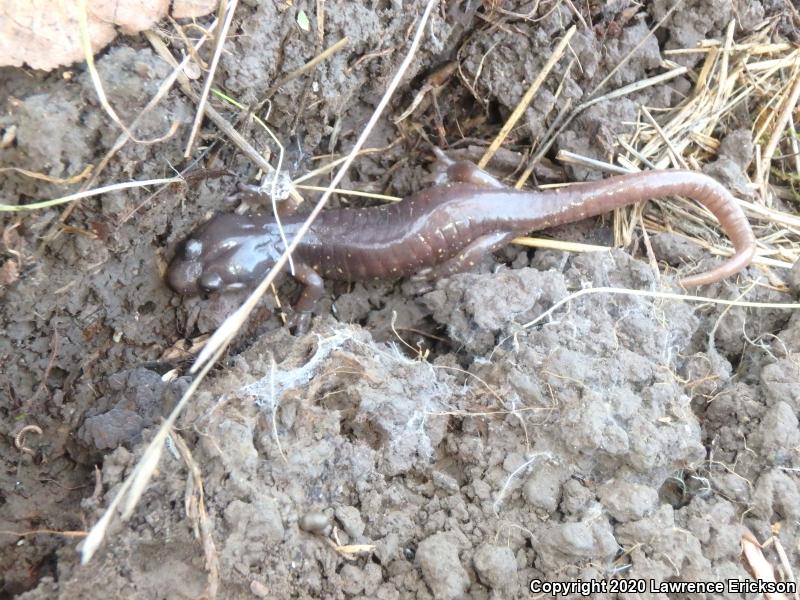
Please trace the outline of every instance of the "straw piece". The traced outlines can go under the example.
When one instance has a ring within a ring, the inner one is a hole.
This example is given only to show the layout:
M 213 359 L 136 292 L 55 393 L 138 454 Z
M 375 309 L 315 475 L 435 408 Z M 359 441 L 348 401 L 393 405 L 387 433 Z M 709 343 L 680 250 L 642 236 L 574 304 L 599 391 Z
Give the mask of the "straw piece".
M 538 90 L 553 68 L 561 58 L 577 29 L 573 25 L 565 34 L 554 50 L 509 117 L 478 163 L 479 168 L 484 168 L 500 147 L 529 105 Z

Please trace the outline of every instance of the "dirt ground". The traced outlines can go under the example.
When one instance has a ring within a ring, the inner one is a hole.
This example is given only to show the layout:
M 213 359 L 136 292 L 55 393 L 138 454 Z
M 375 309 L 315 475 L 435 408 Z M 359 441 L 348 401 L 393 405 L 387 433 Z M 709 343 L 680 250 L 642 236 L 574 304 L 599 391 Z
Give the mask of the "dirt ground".
M 528 598 L 528 580 L 646 578 L 661 582 L 751 578 L 740 553 L 743 526 L 761 540 L 776 535 L 795 574 L 800 572 L 800 428 L 800 313 L 734 308 L 622 295 L 587 294 L 529 329 L 522 326 L 571 292 L 590 285 L 677 290 L 672 269 L 658 283 L 648 263 L 626 251 L 581 255 L 511 247 L 473 272 L 439 281 L 433 291 L 415 296 L 407 283 L 329 284 L 309 334 L 293 338 L 265 301 L 180 419 L 178 430 L 200 472 L 207 514 L 206 531 L 199 531 L 192 477 L 172 444 L 129 522 L 116 522 L 92 563 L 80 567 L 76 538 L 56 533 L 85 531 L 95 523 L 188 382 L 189 356 L 178 350 L 212 332 L 244 295 L 181 299 L 164 286 L 162 275 L 171 247 L 214 210 L 231 210 L 222 200 L 240 183 L 256 180 L 256 169 L 208 124 L 202 131 L 200 167 L 236 173 L 172 186 L 158 194 L 138 188 L 82 201 L 62 223 L 62 208 L 2 216 L 2 262 L 14 261 L 15 277 L 5 268 L 0 307 L 0 598 L 197 598 L 207 593 L 209 542 L 219 574 L 219 598 Z M 774 16 L 776 36 L 799 42 L 787 2 L 776 0 L 685 0 L 653 37 L 646 34 L 674 3 L 654 0 L 626 21 L 619 18 L 633 3 L 540 2 L 534 18 L 522 18 L 538 3 L 473 1 L 442 4 L 391 107 L 366 144 L 383 151 L 360 156 L 341 187 L 402 195 L 425 185 L 431 152 L 421 133 L 476 160 L 483 144 L 470 129 L 500 127 L 569 25 L 580 24 L 570 3 L 594 26 L 579 27 L 570 47 L 580 63 L 555 101 L 556 79 L 547 81 L 507 143 L 513 149 L 543 136 L 564 101 L 577 102 L 635 49 L 608 84 L 613 89 L 657 73 L 663 50 L 721 37 L 733 17 L 740 35 Z M 315 1 L 242 3 L 214 81 L 230 96 L 245 104 L 344 35 L 351 44 L 273 95 L 268 122 L 290 149 L 285 168 L 296 176 L 321 164 L 317 157 L 350 149 L 405 52 L 423 2 L 325 2 L 325 40 L 297 25 L 301 8 L 315 24 Z M 15 127 L 15 141 L 0 147 L 0 164 L 65 178 L 99 161 L 118 136 L 82 65 L 49 73 L 0 68 L 0 133 Z M 105 170 L 104 182 L 167 177 L 189 164 L 182 157 L 195 105 L 175 89 L 136 129 L 140 139 L 156 138 L 178 121 L 178 135 L 154 145 L 127 143 Z M 600 159 L 642 103 L 657 108 L 680 103 L 691 83 L 685 78 L 593 106 L 570 125 L 553 146 Z M 122 37 L 96 57 L 110 103 L 130 123 L 171 70 L 140 37 Z M 729 131 L 713 174 L 728 184 L 742 176 L 753 150 L 745 114 Z M 28 202 L 63 195 L 67 188 L 5 171 L 0 180 L 4 202 Z M 462 69 L 406 121 L 393 125 L 432 72 L 455 59 Z M 658 256 L 677 265 L 687 254 L 707 266 L 717 260 L 664 236 L 653 239 Z M 560 238 L 602 243 L 612 240 L 608 220 L 561 228 Z M 547 158 L 536 172 L 541 181 L 599 177 L 583 168 L 565 168 Z M 759 271 L 752 267 L 741 279 L 703 288 L 708 296 L 736 298 Z M 759 286 L 747 300 L 792 303 L 798 294 Z M 253 127 L 246 135 L 261 150 L 272 144 L 267 134 Z M 21 440 L 30 452 L 16 448 L 14 436 L 27 424 L 42 428 Z M 764 551 L 771 564 L 781 564 L 774 544 Z M 502 154 L 489 170 L 505 176 Z M 284 302 L 294 291 L 289 283 L 280 290 Z M 213 101 L 233 122 L 236 113 Z M 668 598 L 650 592 L 625 597 Z

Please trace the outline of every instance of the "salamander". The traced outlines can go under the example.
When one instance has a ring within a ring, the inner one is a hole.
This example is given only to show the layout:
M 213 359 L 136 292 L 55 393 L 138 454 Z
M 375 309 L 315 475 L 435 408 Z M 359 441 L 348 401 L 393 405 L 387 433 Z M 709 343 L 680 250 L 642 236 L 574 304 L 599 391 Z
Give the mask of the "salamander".
M 443 169 L 436 183 L 394 204 L 379 207 L 327 209 L 319 215 L 293 255 L 294 277 L 305 287 L 294 307 L 297 314 L 307 316 L 323 293 L 323 278 L 352 281 L 405 277 L 414 274 L 434 280 L 471 268 L 484 254 L 493 252 L 520 235 L 606 213 L 616 208 L 659 197 L 678 195 L 694 199 L 712 212 L 733 243 L 735 254 L 713 270 L 684 278 L 680 283 L 687 287 L 711 283 L 736 274 L 750 263 L 756 251 L 755 238 L 745 213 L 725 187 L 707 175 L 684 170 L 660 170 L 624 175 L 547 191 L 522 191 L 509 188 L 470 162 L 450 160 L 440 151 L 436 152 Z M 270 214 L 218 214 L 195 230 L 180 244 L 167 272 L 167 282 L 174 291 L 183 295 L 238 289 L 257 284 L 276 261 L 284 247 L 276 219 Z M 286 237 L 290 240 L 305 217 L 295 214 L 280 218 Z

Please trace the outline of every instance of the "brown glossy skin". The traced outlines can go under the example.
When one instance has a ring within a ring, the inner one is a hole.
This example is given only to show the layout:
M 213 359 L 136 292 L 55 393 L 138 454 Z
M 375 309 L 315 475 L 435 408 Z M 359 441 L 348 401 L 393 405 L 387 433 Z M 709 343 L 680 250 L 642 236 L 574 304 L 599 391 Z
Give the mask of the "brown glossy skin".
M 434 280 L 470 268 L 481 256 L 510 242 L 513 238 L 529 232 L 576 221 L 645 200 L 674 195 L 689 197 L 709 208 L 733 242 L 736 252 L 729 260 L 713 270 L 683 279 L 684 286 L 707 284 L 735 274 L 748 265 L 755 253 L 755 239 L 747 218 L 730 193 L 720 184 L 704 174 L 677 170 L 641 172 L 544 192 L 510 190 L 471 163 L 450 161 L 440 154 L 447 168 L 442 181 L 395 204 L 383 207 L 330 209 L 321 213 L 293 255 L 294 275 L 306 287 L 295 307 L 300 314 L 309 312 L 323 291 L 323 278 L 353 281 L 400 277 L 418 273 Z M 284 249 L 275 219 L 270 215 L 219 214 L 201 226 L 184 241 L 168 269 L 167 280 L 171 288 L 182 295 L 250 287 L 260 281 Z M 286 237 L 291 240 L 304 217 L 295 215 L 281 218 Z

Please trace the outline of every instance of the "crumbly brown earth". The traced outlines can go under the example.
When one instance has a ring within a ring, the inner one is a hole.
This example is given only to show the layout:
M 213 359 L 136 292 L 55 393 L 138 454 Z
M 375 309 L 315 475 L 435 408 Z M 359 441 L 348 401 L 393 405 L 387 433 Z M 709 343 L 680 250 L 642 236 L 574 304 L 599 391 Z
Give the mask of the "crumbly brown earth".
M 585 284 L 652 289 L 658 286 L 648 264 L 623 252 L 579 256 L 511 248 L 473 273 L 458 275 L 415 297 L 411 284 L 332 285 L 309 334 L 294 339 L 264 304 L 180 420 L 178 428 L 200 470 L 220 578 L 219 597 L 526 598 L 528 580 L 635 578 L 692 581 L 750 577 L 739 550 L 743 524 L 762 540 L 776 532 L 795 574 L 799 571 L 800 315 L 768 310 L 718 309 L 703 305 L 628 296 L 584 295 L 527 330 L 522 325 Z M 91 565 L 79 567 L 76 538 L 43 533 L 22 537 L 8 532 L 85 530 L 96 521 L 189 379 L 164 380 L 164 373 L 186 367 L 174 345 L 210 333 L 242 297 L 177 299 L 160 278 L 170 248 L 242 181 L 251 181 L 256 169 L 206 126 L 200 146 L 211 146 L 200 165 L 235 173 L 161 191 L 129 190 L 82 202 L 60 226 L 61 208 L 2 216 L 0 375 L 0 598 L 195 598 L 205 593 L 207 577 L 203 546 L 186 512 L 187 468 L 169 451 L 130 521 L 115 524 Z M 344 151 L 353 143 L 402 56 L 420 2 L 325 2 L 325 43 L 296 25 L 301 8 L 315 25 L 315 2 L 242 2 L 215 81 L 229 95 L 250 104 L 276 81 L 346 34 L 351 45 L 273 96 L 269 122 L 281 140 L 301 143 L 285 162 L 294 175 L 319 165 L 302 157 Z M 450 141 L 502 123 L 575 15 L 566 3 L 541 3 L 542 20 L 523 19 L 531 3 L 511 7 L 498 29 L 483 20 L 492 3 L 449 3 L 434 14 L 426 39 L 389 112 L 402 114 L 428 75 L 458 55 L 462 71 L 439 92 L 437 106 L 421 106 L 409 121 L 434 124 L 437 109 Z M 773 16 L 777 31 L 792 35 L 785 2 L 743 0 L 685 1 L 656 36 L 645 36 L 673 3 L 657 0 L 629 21 L 619 20 L 629 1 L 592 9 L 593 30 L 578 29 L 570 53 L 579 59 L 556 103 L 554 80 L 541 89 L 509 143 L 541 137 L 566 99 L 581 100 L 635 47 L 639 47 L 607 85 L 615 88 L 657 73 L 664 49 L 719 36 L 734 16 L 740 33 Z M 0 68 L 1 131 L 14 130 L 14 141 L 0 147 L 0 164 L 67 178 L 100 161 L 120 133 L 103 111 L 84 68 L 46 74 Z M 174 137 L 154 145 L 126 144 L 102 175 L 105 182 L 164 177 L 186 164 L 182 155 L 195 106 L 175 90 L 142 120 L 138 138 L 161 137 L 175 120 L 183 124 Z M 342 187 L 406 194 L 425 183 L 425 146 L 412 126 L 382 121 L 367 146 L 392 148 L 359 159 Z M 125 123 L 134 119 L 170 70 L 141 39 L 127 37 L 96 58 L 109 100 Z M 555 147 L 605 159 L 614 135 L 635 119 L 636 105 L 673 106 L 691 84 L 680 80 L 587 109 L 558 139 Z M 747 163 L 749 122 L 734 124 L 710 173 L 735 188 Z M 1 181 L 4 203 L 26 202 L 62 195 L 65 188 L 6 171 Z M 715 260 L 667 236 L 653 240 L 660 257 L 674 265 Z M 586 223 L 559 230 L 560 237 L 608 241 L 608 226 Z M 792 296 L 757 286 L 747 299 L 790 302 Z M 573 179 L 597 175 L 545 162 L 547 173 Z M 736 299 L 740 288 L 725 282 L 703 290 L 708 295 Z M 42 428 L 21 440 L 33 453 L 17 450 L 13 436 L 27 424 Z M 259 149 L 272 143 L 255 127 L 247 135 Z M 367 545 L 366 553 L 347 552 L 351 544 Z M 428 356 L 422 360 L 397 338 Z M 774 546 L 764 552 L 778 565 Z

